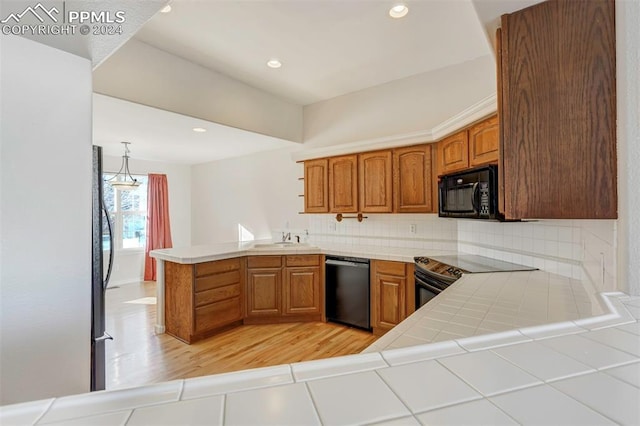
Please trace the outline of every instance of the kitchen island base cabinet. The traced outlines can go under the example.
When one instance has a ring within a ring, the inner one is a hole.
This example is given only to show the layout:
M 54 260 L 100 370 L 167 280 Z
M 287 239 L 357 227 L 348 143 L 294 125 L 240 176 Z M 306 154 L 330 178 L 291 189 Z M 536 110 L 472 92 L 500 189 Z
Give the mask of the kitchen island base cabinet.
M 228 327 L 242 323 L 243 315 L 243 299 L 245 266 L 243 257 L 218 261 L 207 262 L 194 265 L 165 262 L 165 319 L 166 333 L 171 335 L 189 344 L 214 334 Z
M 414 293 L 415 295 L 413 272 L 413 264 L 398 262 L 374 260 L 371 264 L 371 278 L 372 286 L 371 303 L 372 327 L 374 335 L 383 335 L 401 322 L 409 315 L 414 312 Z
M 321 266 L 323 262 L 322 255 L 291 255 L 287 256 L 249 256 L 247 260 L 248 264 L 247 275 L 247 313 L 244 324 L 276 323 L 324 320 L 323 277 Z

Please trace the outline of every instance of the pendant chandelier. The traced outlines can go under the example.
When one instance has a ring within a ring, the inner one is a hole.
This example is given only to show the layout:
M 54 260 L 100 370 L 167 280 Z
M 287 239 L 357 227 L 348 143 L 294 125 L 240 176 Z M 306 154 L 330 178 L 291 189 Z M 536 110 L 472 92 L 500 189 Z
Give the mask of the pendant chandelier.
M 137 188 L 140 184 L 140 183 L 137 179 L 133 178 L 129 170 L 129 155 L 128 155 L 130 151 L 128 146 L 131 142 L 121 142 L 124 146 L 124 154 L 122 158 L 122 164 L 120 169 L 116 175 L 106 181 L 114 188 L 120 190 L 129 190 Z

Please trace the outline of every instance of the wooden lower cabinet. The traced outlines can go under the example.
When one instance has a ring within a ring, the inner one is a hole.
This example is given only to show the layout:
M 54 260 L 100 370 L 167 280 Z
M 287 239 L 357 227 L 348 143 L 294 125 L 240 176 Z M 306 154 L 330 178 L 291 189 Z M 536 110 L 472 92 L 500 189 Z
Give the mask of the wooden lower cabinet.
M 371 319 L 372 327 L 374 335 L 383 335 L 401 322 L 414 311 L 414 291 L 413 264 L 399 262 L 371 260 L 371 281 L 372 285 L 371 296 Z
M 319 267 L 296 267 L 292 268 L 287 268 L 284 284 L 283 301 L 284 305 L 283 310 L 284 315 L 317 314 L 321 314 L 320 283 L 320 272 Z
M 322 255 L 291 255 L 289 256 L 249 256 L 247 260 L 248 264 L 247 275 L 247 314 L 243 322 L 250 324 L 272 322 L 312 321 L 324 319 L 323 262 Z
M 281 295 L 282 269 L 248 269 L 247 274 L 247 316 L 278 316 L 282 313 L 281 304 Z
M 241 323 L 243 318 L 245 262 L 245 258 L 236 258 L 202 263 L 194 265 L 180 264 L 165 261 L 165 321 L 166 333 L 188 343 L 192 343 L 210 335 L 228 326 Z

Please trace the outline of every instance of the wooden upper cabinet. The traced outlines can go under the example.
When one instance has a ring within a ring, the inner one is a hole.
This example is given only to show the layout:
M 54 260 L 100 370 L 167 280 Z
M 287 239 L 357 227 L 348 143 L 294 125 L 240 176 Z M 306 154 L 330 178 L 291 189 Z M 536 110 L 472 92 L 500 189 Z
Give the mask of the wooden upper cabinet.
M 588 1 L 559 0 L 540 3 L 502 17 L 500 64 L 502 147 L 500 172 L 504 174 L 504 213 L 507 219 L 532 218 L 563 219 L 612 219 L 617 217 L 616 100 L 616 66 L 615 9 L 613 0 L 592 0 Z
M 329 170 L 329 211 L 333 213 L 358 213 L 358 155 L 348 155 L 346 156 L 328 158 Z
M 306 161 L 304 163 L 304 187 L 305 213 L 325 213 L 329 212 L 328 167 L 328 159 L 321 159 Z
M 502 54 L 502 28 L 497 28 L 496 32 L 495 43 L 496 59 L 497 63 L 496 70 L 497 92 L 497 114 L 499 131 L 498 134 L 498 143 L 500 153 L 504 152 L 504 138 L 500 136 L 504 134 L 503 125 L 504 127 L 504 121 L 502 116 L 503 112 L 503 95 L 502 72 L 503 61 Z M 498 211 L 503 214 L 505 213 L 505 192 L 504 169 L 503 171 L 504 164 L 502 160 L 503 154 L 500 154 L 498 160 L 499 167 L 498 176 Z
M 403 213 L 426 213 L 434 211 L 432 180 L 432 170 L 431 145 L 422 145 L 396 149 L 393 152 L 394 198 L 394 212 Z
M 438 157 L 438 173 L 443 174 L 468 168 L 469 164 L 468 149 L 468 134 L 467 130 L 465 130 L 448 137 L 439 142 L 437 147 Z
M 497 116 L 494 116 L 477 124 L 470 128 L 468 132 L 469 158 L 469 166 L 473 167 L 486 164 L 497 163 L 499 158 L 499 129 Z
M 390 150 L 385 151 L 371 152 L 360 154 L 358 167 L 359 173 L 359 204 L 361 212 L 380 213 L 387 213 L 392 212 L 393 208 L 392 195 L 393 190 L 392 167 L 392 154 Z

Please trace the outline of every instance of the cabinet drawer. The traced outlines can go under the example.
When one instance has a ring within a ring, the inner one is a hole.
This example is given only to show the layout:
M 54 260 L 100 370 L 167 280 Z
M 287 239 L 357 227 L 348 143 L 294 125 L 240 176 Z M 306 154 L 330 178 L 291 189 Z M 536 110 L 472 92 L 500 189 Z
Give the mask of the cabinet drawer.
M 248 259 L 248 265 L 247 263 L 248 268 L 280 268 L 282 265 L 282 256 L 249 256 Z
M 241 279 L 240 273 L 239 269 L 234 271 L 213 275 L 197 278 L 195 280 L 195 291 L 196 293 L 220 287 L 226 286 L 231 284 L 240 283 Z
M 196 264 L 195 267 L 195 273 L 196 277 L 207 275 L 231 271 L 240 269 L 241 258 L 235 258 L 233 259 L 229 259 Z
M 286 266 L 319 266 L 321 262 L 321 255 L 290 255 L 286 257 Z
M 233 284 L 222 287 L 216 288 L 198 293 L 195 294 L 195 306 L 198 307 L 215 302 L 231 298 L 240 296 L 240 285 L 239 283 Z
M 233 298 L 214 303 L 195 309 L 195 334 L 203 333 L 242 319 L 241 301 L 239 297 Z
M 406 270 L 405 265 L 407 264 L 403 262 L 385 261 L 376 260 L 375 263 L 376 273 L 396 276 L 401 277 L 406 277 Z

